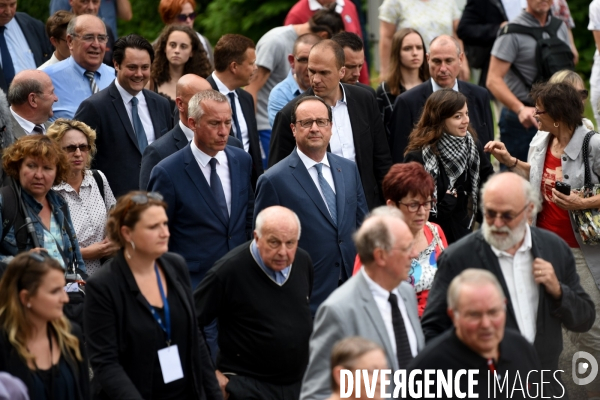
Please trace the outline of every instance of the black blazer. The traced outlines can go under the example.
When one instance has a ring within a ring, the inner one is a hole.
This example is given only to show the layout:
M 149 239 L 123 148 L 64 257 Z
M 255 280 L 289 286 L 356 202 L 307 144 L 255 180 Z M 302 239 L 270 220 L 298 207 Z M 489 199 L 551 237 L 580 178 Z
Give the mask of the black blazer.
M 14 17 L 19 25 L 23 33 L 33 55 L 36 66 L 37 68 L 46 61 L 49 60 L 53 53 L 53 48 L 46 34 L 44 24 L 40 21 L 23 12 L 17 12 Z M 3 73 L 1 65 L 0 68 L 0 88 L 6 93 L 8 93 L 8 86 Z
M 8 339 L 8 334 L 4 330 L 0 330 L 0 371 L 6 372 L 20 379 L 27 386 L 29 393 L 32 393 L 33 383 L 32 374 L 27 364 L 21 357 Z M 90 398 L 89 376 L 88 365 L 81 327 L 71 321 L 71 333 L 76 336 L 79 341 L 79 347 L 83 360 L 80 362 L 73 358 L 62 353 L 60 357 L 65 357 L 68 366 L 75 379 L 76 391 L 77 400 L 86 400 Z
M 467 54 L 474 52 L 483 59 L 482 73 L 480 77 L 479 85 L 486 88 L 486 82 L 490 59 L 491 51 L 499 30 L 501 23 L 508 20 L 501 0 L 468 0 L 459 23 L 457 30 L 457 35 L 464 43 Z
M 96 146 L 97 150 L 93 163 L 93 168 L 102 170 L 107 178 L 114 195 L 118 197 L 128 192 L 139 188 L 139 180 L 141 167 L 142 155 L 138 147 L 137 139 L 121 96 L 114 81 L 106 88 L 93 95 L 81 103 L 73 119 L 84 122 L 97 132 Z M 156 139 L 167 133 L 172 127 L 171 109 L 167 99 L 149 90 L 143 89 L 144 94 L 150 114 Z
M 431 80 L 427 81 L 401 94 L 396 99 L 390 122 L 391 147 L 392 159 L 394 163 L 402 162 L 404 158 L 404 152 L 408 144 L 408 137 L 419 120 L 426 101 L 433 92 Z M 466 96 L 471 126 L 473 127 L 479 140 L 483 146 L 494 137 L 494 130 L 490 104 L 490 97 L 488 91 L 476 85 L 458 80 L 459 91 Z
M 560 301 L 554 300 L 540 285 L 535 338 L 533 343 L 539 357 L 543 369 L 558 370 L 558 360 L 562 350 L 562 338 L 561 323 L 572 332 L 586 332 L 592 327 L 596 315 L 593 302 L 581 286 L 575 267 L 575 261 L 571 250 L 563 240 L 553 233 L 536 227 L 531 227 L 532 248 L 531 253 L 534 258 L 539 257 L 551 263 L 562 289 L 562 297 Z M 507 299 L 506 328 L 519 329 L 514 312 L 514 307 L 496 255 L 484 238 L 481 229 L 467 236 L 447 248 L 438 258 L 438 268 L 421 322 L 423 331 L 428 342 L 453 325 L 447 313 L 446 293 L 451 280 L 467 268 L 483 268 L 494 274 L 499 281 Z
M 342 84 L 346 94 L 349 116 L 352 128 L 356 157 L 356 162 L 360 175 L 368 208 L 372 209 L 384 203 L 381 187 L 382 181 L 392 164 L 389 147 L 380 112 L 374 95 L 368 95 L 366 90 L 352 85 Z M 290 155 L 296 144 L 291 128 L 291 115 L 296 101 L 304 96 L 315 95 L 311 87 L 308 90 L 291 101 L 276 115 L 271 136 L 269 155 L 269 163 L 270 167 Z
M 258 178 L 264 171 L 263 163 L 261 154 L 259 137 L 257 128 L 256 113 L 254 106 L 254 101 L 251 95 L 243 89 L 238 88 L 235 91 L 238 95 L 239 100 L 248 129 L 249 141 L 250 141 L 248 153 L 252 156 L 252 177 L 251 179 L 253 190 L 255 190 Z M 213 89 L 219 91 L 213 76 L 209 75 L 206 79 L 211 85 Z M 230 136 L 234 136 L 233 128 L 233 124 L 230 132 Z
M 140 292 L 134 277 L 124 258 L 123 250 L 120 250 L 113 259 L 104 264 L 103 268 L 95 274 L 87 281 L 84 320 L 90 363 L 94 373 L 92 384 L 92 399 L 148 399 L 152 397 L 151 382 L 157 348 L 154 336 L 142 333 L 154 331 L 156 322 L 149 310 L 147 301 Z M 191 371 L 184 368 L 184 375 L 191 378 L 194 388 L 193 398 L 198 399 L 223 399 L 215 375 L 215 370 L 209 355 L 204 338 L 198 329 L 189 277 L 185 261 L 180 256 L 173 253 L 166 253 L 156 261 L 162 266 L 165 276 L 185 306 L 185 311 L 189 319 L 188 348 L 193 355 Z
M 139 186 L 140 190 L 147 190 L 148 183 L 152 169 L 161 161 L 172 154 L 182 149 L 189 143 L 187 138 L 181 128 L 178 119 L 173 129 L 146 147 L 142 157 L 141 169 L 139 181 Z M 230 135 L 228 139 L 227 145 L 240 148 L 243 150 L 243 146 L 240 140 Z

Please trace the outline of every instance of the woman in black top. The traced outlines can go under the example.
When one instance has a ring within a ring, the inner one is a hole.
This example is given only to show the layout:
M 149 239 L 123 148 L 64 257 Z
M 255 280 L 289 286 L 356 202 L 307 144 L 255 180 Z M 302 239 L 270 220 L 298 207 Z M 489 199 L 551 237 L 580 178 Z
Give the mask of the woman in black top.
M 185 261 L 178 255 L 167 253 L 169 234 L 165 205 L 159 193 L 131 192 L 120 198 L 110 214 L 107 228 L 110 239 L 122 246 L 115 258 L 106 263 L 87 283 L 84 317 L 90 361 L 94 374 L 92 382 L 92 395 L 94 399 L 151 399 L 155 400 L 218 399 L 222 397 L 204 339 L 199 333 L 195 315 L 189 277 Z
M 41 400 L 89 400 L 89 376 L 83 348 L 81 329 L 76 325 L 72 326 L 63 314 L 63 305 L 68 302 L 68 296 L 64 290 L 65 282 L 64 271 L 59 262 L 44 253 L 29 251 L 18 255 L 10 263 L 0 283 L 0 370 L 8 372 L 23 381 L 27 387 L 30 399 Z
M 415 161 L 421 163 L 432 176 L 436 185 L 434 196 L 437 201 L 437 207 L 431 210 L 430 221 L 439 224 L 442 228 L 449 244 L 470 233 L 473 222 L 477 214 L 478 196 L 480 187 L 494 171 L 488 157 L 483 152 L 483 148 L 469 122 L 466 96 L 451 89 L 443 89 L 433 93 L 426 102 L 420 119 L 416 127 L 409 136 L 409 143 L 406 150 L 404 162 Z

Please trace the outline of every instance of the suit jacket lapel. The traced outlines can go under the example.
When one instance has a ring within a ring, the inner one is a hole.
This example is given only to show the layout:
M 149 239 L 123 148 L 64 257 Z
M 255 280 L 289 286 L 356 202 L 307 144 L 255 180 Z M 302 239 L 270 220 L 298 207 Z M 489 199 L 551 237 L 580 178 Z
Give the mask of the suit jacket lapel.
M 328 158 L 330 165 L 335 187 L 336 198 L 337 220 L 336 221 L 338 228 L 343 220 L 344 222 L 345 200 L 345 188 L 344 177 L 341 165 L 328 153 Z
M 544 311 L 545 306 L 546 296 L 545 286 L 539 284 L 538 287 L 539 294 L 538 305 L 536 320 L 536 335 L 534 341 L 535 342 L 539 336 L 539 335 L 544 329 L 544 317 L 546 314 Z M 541 257 L 544 252 L 543 248 L 544 244 L 543 242 L 537 239 L 537 235 L 534 229 L 531 229 L 532 248 L 531 251 L 533 260 L 538 257 Z
M 212 193 L 211 189 L 202 172 L 195 158 L 192 153 L 190 145 L 183 150 L 185 169 L 186 172 L 198 191 L 201 195 L 215 216 L 222 222 L 224 226 L 228 227 L 228 225 L 223 214 L 216 201 Z
M 239 205 L 241 199 L 237 195 L 241 186 L 241 179 L 244 175 L 240 169 L 239 161 L 232 150 L 226 147 L 224 151 L 227 157 L 230 175 L 231 195 L 231 205 L 230 220 L 236 220 L 243 217 L 237 214 L 240 208 Z
M 179 122 L 177 122 L 176 128 L 174 131 L 173 136 L 175 140 L 175 145 L 179 151 L 182 149 L 189 143 L 187 138 L 184 133 L 179 124 Z
M 129 137 L 133 142 L 135 147 L 139 149 L 137 139 L 131 121 L 129 117 L 122 98 L 113 80 L 109 87 L 109 93 L 112 99 L 112 102 L 117 114 L 119 117 Z
M 159 108 L 156 99 L 150 96 L 146 96 L 147 89 L 143 89 L 144 96 L 146 100 L 146 102 L 151 119 L 154 131 L 155 140 L 161 136 L 161 126 L 159 116 Z
M 40 39 L 36 35 L 37 30 L 33 28 L 29 24 L 22 20 L 18 14 L 16 14 L 15 18 L 20 27 L 27 42 L 32 50 L 32 52 L 37 66 L 43 63 L 43 59 L 44 55 L 39 51 L 34 50 L 39 46 L 36 46 Z

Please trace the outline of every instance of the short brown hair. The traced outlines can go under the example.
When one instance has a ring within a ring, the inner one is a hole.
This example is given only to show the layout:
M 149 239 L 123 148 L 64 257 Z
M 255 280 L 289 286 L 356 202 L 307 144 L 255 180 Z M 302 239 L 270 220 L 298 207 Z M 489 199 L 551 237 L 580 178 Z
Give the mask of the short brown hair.
M 531 93 L 531 97 L 535 103 L 541 103 L 546 113 L 553 120 L 565 124 L 568 128 L 573 130 L 577 127 L 582 125 L 582 119 L 584 108 L 579 92 L 571 84 L 565 83 L 541 83 L 533 86 Z
M 385 200 L 392 200 L 396 205 L 401 199 L 410 194 L 416 195 L 420 195 L 426 198 L 433 196 L 435 187 L 433 179 L 429 173 L 424 169 L 423 165 L 417 162 L 411 162 L 407 163 L 399 163 L 393 165 L 383 179 L 382 188 Z
M 56 185 L 64 181 L 66 181 L 70 167 L 66 155 L 57 142 L 44 135 L 29 135 L 23 136 L 5 150 L 2 158 L 4 171 L 15 180 L 19 180 L 19 173 L 23 162 L 27 157 L 40 158 L 56 165 L 56 176 L 53 184 Z
M 333 372 L 333 368 L 337 366 L 341 366 L 345 369 L 354 369 L 354 364 L 357 359 L 372 351 L 377 350 L 383 351 L 382 347 L 378 344 L 372 341 L 359 336 L 345 338 L 337 342 L 332 349 L 331 358 L 331 380 L 332 390 L 336 391 L 338 388 Z
M 158 7 L 158 11 L 162 20 L 166 24 L 170 24 L 174 22 L 181 11 L 183 6 L 187 3 L 191 3 L 190 4 L 195 11 L 196 7 L 196 3 L 195 0 L 161 0 Z
M 245 62 L 247 48 L 255 49 L 255 44 L 250 38 L 237 34 L 224 34 L 216 44 L 213 51 L 214 56 L 215 68 L 216 71 L 221 72 L 225 71 L 233 61 L 239 64 Z
M 307 44 L 312 46 L 322 40 L 322 38 L 316 34 L 314 33 L 305 33 L 307 34 L 300 35 L 296 40 L 294 43 L 293 52 L 291 53 L 295 56 L 297 55 L 297 51 L 298 45 L 303 44 Z
M 96 135 L 96 131 L 83 122 L 75 120 L 71 120 L 64 118 L 59 118 L 48 128 L 46 135 L 53 140 L 60 144 L 61 141 L 67 131 L 72 130 L 76 130 L 82 133 L 86 138 L 88 143 L 91 147 L 86 163 L 86 167 L 87 169 L 91 168 L 91 162 L 97 150 L 95 145 Z
M 139 220 L 142 212 L 153 206 L 160 206 L 166 209 L 168 205 L 163 201 L 148 196 L 148 192 L 142 191 L 132 191 L 118 198 L 116 204 L 109 214 L 107 224 L 107 232 L 109 239 L 113 242 L 119 244 L 122 248 L 126 245 L 121 233 L 121 226 L 127 226 L 132 230 Z M 147 196 L 147 202 L 140 204 L 132 199 L 138 195 Z
M 51 15 L 48 19 L 45 26 L 46 32 L 48 37 L 53 37 L 56 39 L 63 39 L 63 36 L 65 36 L 68 24 L 75 16 L 73 13 L 63 10 L 56 11 L 52 16 Z

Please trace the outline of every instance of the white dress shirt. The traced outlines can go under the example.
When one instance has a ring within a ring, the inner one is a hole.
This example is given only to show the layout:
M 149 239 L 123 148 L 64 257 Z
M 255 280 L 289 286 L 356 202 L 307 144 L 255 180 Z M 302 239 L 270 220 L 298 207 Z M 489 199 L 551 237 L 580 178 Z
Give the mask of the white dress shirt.
M 37 134 L 36 132 L 32 132 L 36 124 L 25 119 L 21 117 L 21 116 L 14 112 L 14 110 L 10 106 L 10 111 L 15 119 L 19 124 L 27 133 L 27 135 Z M 46 134 L 46 128 L 43 123 L 39 125 L 42 127 L 43 133 L 44 134 Z
M 532 243 L 530 229 L 527 224 L 524 240 L 521 246 L 513 256 L 506 252 L 499 250 L 492 246 L 490 247 L 497 257 L 507 286 L 519 329 L 522 335 L 531 343 L 533 343 L 536 335 L 536 323 L 539 298 L 539 286 L 535 283 L 532 269 L 533 257 L 531 253 Z
M 224 151 L 220 151 L 213 157 L 217 159 L 216 170 L 221 182 L 226 200 L 228 212 L 231 216 L 231 185 L 230 174 L 228 164 L 228 159 Z M 210 186 L 211 168 L 209 163 L 212 157 L 201 151 L 196 145 L 194 141 L 191 141 L 191 150 L 209 186 Z
M 151 144 L 155 139 L 155 133 L 145 97 L 142 90 L 135 96 L 138 100 L 138 104 L 137 107 L 139 116 L 143 126 L 147 139 L 148 144 Z M 118 79 L 115 79 L 114 82 L 122 98 L 130 121 L 133 128 L 132 115 L 132 106 L 131 101 L 134 96 L 133 96 L 128 92 L 119 84 Z
M 437 84 L 433 78 L 429 78 L 431 79 L 433 92 L 443 89 L 442 87 Z M 458 84 L 458 80 L 455 80 L 455 82 L 452 88 L 454 91 L 459 92 Z
M 307 170 L 319 192 L 323 200 L 329 211 L 330 211 L 318 180 L 318 172 L 315 165 L 319 163 L 310 158 L 301 151 L 300 149 L 296 148 L 298 154 L 301 160 L 305 166 Z M 332 189 L 334 193 L 337 193 L 327 155 L 327 152 L 324 157 L 324 158 L 319 162 L 323 164 L 322 173 L 325 179 Z
M 312 11 L 316 11 L 323 8 L 323 6 L 317 1 L 319 0 L 308 0 L 309 9 Z M 336 5 L 335 11 L 339 14 L 341 14 L 343 10 L 343 8 L 345 4 L 345 0 L 337 0 L 335 1 Z
M 352 161 L 355 162 L 355 151 L 352 128 L 349 116 L 345 92 L 343 87 L 340 83 L 340 87 L 342 91 L 342 99 L 338 101 L 334 107 L 332 107 L 332 133 L 329 145 L 332 153 Z
M 242 141 L 243 143 L 244 149 L 247 153 L 249 150 L 249 140 L 248 127 L 245 120 L 239 99 L 238 95 L 234 90 L 230 90 L 216 75 L 213 71 L 212 76 L 217 86 L 219 92 L 226 96 L 229 102 L 231 101 L 228 95 L 230 93 L 234 93 L 236 113 L 241 132 Z M 238 133 L 236 131 L 235 125 L 232 118 L 232 128 L 235 133 L 236 138 L 238 137 Z
M 20 26 L 14 17 L 9 23 L 5 25 L 6 29 L 4 34 L 8 49 L 10 53 L 13 63 L 15 74 L 27 69 L 36 69 L 36 65 L 34 56 Z M 0 62 L 3 62 L 0 56 Z
M 189 142 L 194 138 L 194 133 L 191 129 L 184 125 L 182 121 L 180 119 L 179 124 L 179 125 L 184 134 Z
M 389 292 L 371 279 L 365 271 L 363 266 L 359 272 L 364 276 L 384 322 L 385 327 L 389 337 L 393 351 L 397 354 L 395 335 L 392 320 L 392 312 L 391 305 L 389 301 L 390 292 Z M 397 296 L 398 304 L 404 323 L 412 355 L 416 357 L 418 351 L 416 334 L 410 320 L 402 297 L 397 288 L 391 291 Z

